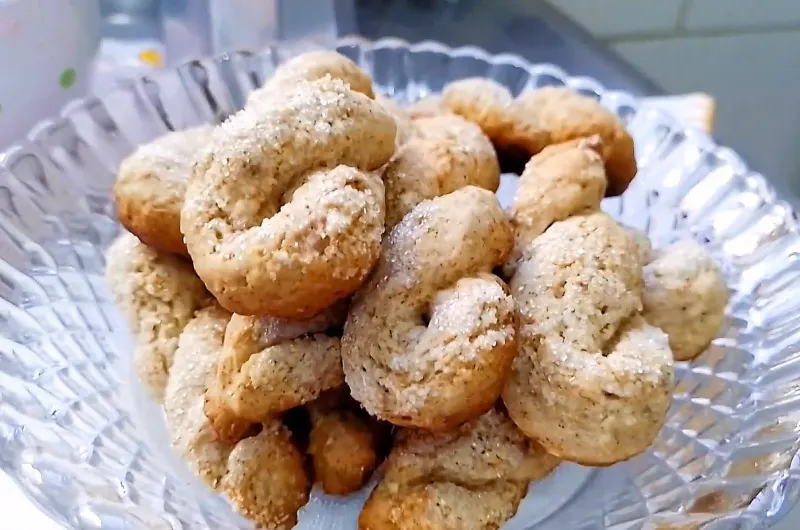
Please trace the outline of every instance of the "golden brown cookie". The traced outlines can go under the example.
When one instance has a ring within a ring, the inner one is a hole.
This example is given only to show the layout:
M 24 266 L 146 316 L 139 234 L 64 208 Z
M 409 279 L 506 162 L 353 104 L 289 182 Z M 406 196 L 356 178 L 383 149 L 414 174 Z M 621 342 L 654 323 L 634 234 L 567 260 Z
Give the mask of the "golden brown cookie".
M 186 249 L 180 229 L 180 212 L 186 188 L 194 163 L 210 139 L 212 128 L 206 125 L 182 131 L 172 132 L 138 148 L 121 163 L 113 192 L 120 223 L 147 245 L 163 252 L 187 255 Z
M 419 430 L 402 430 L 384 466 L 384 476 L 362 509 L 359 519 L 359 530 L 496 530 L 514 515 L 530 481 L 544 479 L 558 464 L 558 460 L 524 437 L 504 413 L 498 410 L 491 410 L 480 417 L 446 433 L 432 433 Z
M 538 152 L 550 143 L 549 133 L 540 125 L 536 115 L 520 111 L 515 106 L 515 100 L 508 90 L 493 80 L 481 78 L 468 78 L 453 82 L 445 87 L 441 99 L 441 106 L 447 111 L 457 114 L 478 125 L 497 147 L 499 150 L 525 154 L 529 156 Z
M 106 257 L 106 281 L 116 304 L 127 320 L 135 341 L 133 360 L 135 373 L 151 397 L 160 404 L 163 400 L 164 390 L 180 334 L 197 310 L 211 303 L 211 298 L 189 262 L 176 256 L 159 252 L 145 245 L 129 232 L 123 232 L 109 247 Z
M 643 317 L 651 324 L 667 333 L 674 358 L 681 361 L 693 359 L 704 351 L 719 332 L 725 320 L 725 309 L 728 299 L 728 290 L 719 267 L 705 249 L 691 241 L 680 241 L 656 252 L 651 262 L 644 267 Z
M 600 153 L 604 160 L 608 181 L 606 192 L 608 196 L 622 195 L 637 173 L 637 165 L 635 157 L 633 140 L 618 117 L 594 99 L 580 94 L 567 87 L 545 87 L 524 92 L 514 100 L 514 113 L 523 116 L 537 124 L 548 136 L 547 145 L 556 144 L 584 137 L 600 136 Z
M 398 148 L 406 143 L 415 133 L 414 125 L 408 113 L 393 100 L 386 96 L 375 94 L 375 101 L 383 107 L 386 112 L 394 118 L 397 129 L 397 137 L 396 144 Z
M 342 386 L 344 382 L 341 361 L 339 334 L 347 313 L 347 303 L 340 303 L 307 320 L 297 321 L 277 318 L 234 315 L 227 328 L 217 374 L 206 396 L 205 411 L 220 439 L 229 443 L 237 442 L 252 424 L 317 399 L 326 390 Z M 325 334 L 334 332 L 333 337 Z
M 345 327 L 342 343 L 342 357 L 345 376 L 353 397 L 371 414 L 396 424 L 432 429 L 447 429 L 482 414 L 494 404 L 506 378 L 516 350 L 514 305 L 504 283 L 489 272 L 503 262 L 511 248 L 513 235 L 507 218 L 492 192 L 471 185 L 457 191 L 417 205 L 387 236 L 379 263 L 370 281 L 355 297 Z
M 359 92 L 370 98 L 374 97 L 372 80 L 368 73 L 361 69 L 350 59 L 334 51 L 322 50 L 305 53 L 297 56 L 278 66 L 272 76 L 266 81 L 262 87 L 252 92 L 249 97 L 248 104 L 255 99 L 272 97 L 269 92 L 284 90 L 291 87 L 301 81 L 314 81 L 328 76 L 334 79 L 339 79 L 346 83 L 354 91 Z
M 360 489 L 368 481 L 378 462 L 377 442 L 374 430 L 369 420 L 348 406 L 350 401 L 345 391 L 328 393 L 317 400 L 307 405 L 311 422 L 308 451 L 314 471 L 315 480 L 328 495 L 348 495 Z
M 440 102 L 424 104 L 414 115 L 444 111 L 457 114 L 479 125 L 499 150 L 505 154 L 533 156 L 547 146 L 596 135 L 599 139 L 597 149 L 603 158 L 608 176 L 607 196 L 615 196 L 623 193 L 637 172 L 633 141 L 619 118 L 596 101 L 567 87 L 544 87 L 526 91 L 515 98 L 507 89 L 490 79 L 470 78 L 453 82 L 445 87 Z
M 180 342 L 167 386 L 164 406 L 167 426 L 173 448 L 187 463 L 191 469 L 206 485 L 228 497 L 235 509 L 260 527 L 283 530 L 293 528 L 297 520 L 297 510 L 307 503 L 310 484 L 304 468 L 303 456 L 294 445 L 288 431 L 279 420 L 264 419 L 260 432 L 231 445 L 219 442 L 204 413 L 204 394 L 215 378 L 224 334 L 231 314 L 216 305 L 200 311 L 186 327 L 180 337 Z
M 508 278 L 512 275 L 516 263 L 521 257 L 528 243 L 540 235 L 554 222 L 563 220 L 575 214 L 598 211 L 605 192 L 607 182 L 602 160 L 594 149 L 594 138 L 550 146 L 530 159 L 520 177 L 518 187 L 510 209 L 515 232 L 515 246 L 504 272 Z
M 537 441 L 550 453 L 564 459 L 587 465 L 607 465 L 630 458 L 647 449 L 663 426 L 671 400 L 673 377 L 672 355 L 666 336 L 662 331 L 647 324 L 641 317 L 642 272 L 637 246 L 624 230 L 604 213 L 573 216 L 555 223 L 525 248 L 510 283 L 520 317 L 520 349 L 502 397 L 512 419 L 523 432 Z
M 447 194 L 469 185 L 478 186 L 495 192 L 499 186 L 500 170 L 496 155 L 491 143 L 476 125 L 454 115 L 445 115 L 428 118 L 421 118 L 413 122 L 414 133 L 384 170 L 383 177 L 386 190 L 386 227 L 390 228 L 397 224 L 415 206 L 425 200 Z
M 444 114 L 450 114 L 450 112 L 443 107 L 439 96 L 427 96 L 413 103 L 405 108 L 406 112 L 413 121 L 419 118 L 425 118 L 432 117 Z
M 181 229 L 197 272 L 222 306 L 241 315 L 264 315 L 299 319 L 310 317 L 347 296 L 360 286 L 379 256 L 384 220 L 384 190 L 382 180 L 372 172 L 386 163 L 394 153 L 396 128 L 394 121 L 376 102 L 350 89 L 341 81 L 327 77 L 313 82 L 300 82 L 266 101 L 258 100 L 214 129 L 210 148 L 199 162 L 187 191 L 181 214 Z

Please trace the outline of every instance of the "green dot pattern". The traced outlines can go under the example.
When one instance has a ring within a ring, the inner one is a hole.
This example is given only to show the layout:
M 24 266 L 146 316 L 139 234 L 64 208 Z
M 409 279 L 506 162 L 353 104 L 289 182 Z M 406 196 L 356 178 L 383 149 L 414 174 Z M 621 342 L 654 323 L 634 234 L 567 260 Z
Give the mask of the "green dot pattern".
M 61 73 L 59 77 L 59 85 L 64 89 L 68 89 L 74 85 L 77 78 L 77 71 L 73 68 L 68 68 Z

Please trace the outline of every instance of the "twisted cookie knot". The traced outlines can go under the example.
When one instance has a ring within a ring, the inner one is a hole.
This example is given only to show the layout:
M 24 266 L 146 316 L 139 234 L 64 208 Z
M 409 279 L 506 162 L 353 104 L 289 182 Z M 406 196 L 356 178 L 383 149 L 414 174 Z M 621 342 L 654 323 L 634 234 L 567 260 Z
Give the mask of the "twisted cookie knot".
M 510 250 L 513 236 L 509 222 L 492 192 L 469 186 L 449 194 L 419 204 L 393 229 L 386 240 L 378 266 L 370 281 L 356 296 L 346 323 L 342 344 L 342 355 L 345 377 L 353 396 L 372 414 L 396 424 L 434 429 L 445 429 L 482 414 L 496 401 L 516 351 L 514 306 L 503 282 L 489 272 L 502 263 Z
M 225 495 L 242 515 L 254 521 L 259 528 L 290 529 L 297 523 L 297 510 L 307 503 L 310 483 L 304 467 L 302 455 L 291 439 L 290 434 L 279 419 L 264 418 L 260 432 L 231 445 L 218 440 L 203 411 L 204 396 L 216 373 L 225 330 L 231 315 L 218 306 L 213 305 L 199 311 L 182 332 L 165 392 L 164 411 L 172 447 L 189 465 L 192 470 L 203 482 L 216 491 Z
M 401 221 L 403 217 L 422 201 L 450 193 L 460 188 L 470 185 L 496 191 L 499 185 L 500 169 L 493 146 L 478 126 L 455 115 L 444 115 L 417 119 L 412 122 L 413 133 L 394 158 L 384 169 L 383 176 L 386 192 L 386 227 L 391 228 Z
M 647 449 L 663 425 L 671 399 L 673 370 L 672 355 L 666 336 L 662 331 L 647 324 L 639 313 L 642 307 L 642 267 L 637 245 L 620 226 L 605 214 L 598 212 L 557 221 L 526 248 L 510 283 L 520 314 L 520 351 L 502 396 L 512 419 L 524 433 L 538 441 L 548 452 L 561 458 L 589 465 L 608 465 L 631 457 Z
M 344 381 L 341 365 L 340 336 L 328 336 L 331 331 L 340 331 L 347 313 L 347 303 L 340 302 L 307 320 L 297 321 L 268 317 L 233 315 L 227 327 L 217 373 L 206 394 L 204 410 L 220 440 L 233 444 L 243 437 L 253 424 L 316 399 L 326 390 L 342 386 Z
M 447 432 L 430 432 L 414 429 L 401 429 L 384 467 L 384 475 L 362 509 L 359 519 L 359 530 L 385 530 L 450 529 L 479 530 L 497 529 L 513 516 L 531 481 L 542 479 L 558 465 L 559 461 L 525 438 L 502 411 L 493 409 L 483 415 Z
M 604 161 L 609 182 L 605 192 L 610 196 L 620 195 L 625 191 L 637 172 L 633 141 L 619 118 L 594 99 L 581 94 L 567 87 L 543 87 L 524 91 L 516 98 L 504 87 L 489 79 L 467 78 L 449 84 L 444 90 L 440 102 L 425 110 L 426 114 L 438 112 L 453 112 L 479 125 L 500 151 L 530 156 L 538 153 L 547 146 L 593 136 L 599 136 L 598 151 Z
M 371 173 L 387 162 L 394 152 L 396 129 L 394 119 L 369 97 L 351 90 L 343 81 L 326 77 L 312 82 L 303 81 L 274 93 L 268 98 L 258 98 L 213 131 L 211 143 L 196 166 L 181 212 L 181 230 L 198 274 L 223 307 L 236 313 L 296 318 L 309 317 L 352 293 L 363 281 L 379 255 L 384 222 L 384 190 L 380 177 Z

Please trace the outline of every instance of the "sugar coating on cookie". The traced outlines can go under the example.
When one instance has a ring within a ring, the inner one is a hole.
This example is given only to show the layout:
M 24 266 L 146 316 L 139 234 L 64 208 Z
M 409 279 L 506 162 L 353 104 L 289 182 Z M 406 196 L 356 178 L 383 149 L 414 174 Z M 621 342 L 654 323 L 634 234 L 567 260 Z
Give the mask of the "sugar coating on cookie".
M 503 399 L 511 417 L 523 432 L 538 441 L 547 451 L 564 459 L 588 465 L 606 465 L 632 457 L 647 449 L 663 425 L 671 400 L 673 370 L 672 356 L 666 335 L 640 318 L 642 283 L 642 271 L 635 243 L 607 214 L 599 213 L 575 216 L 555 223 L 529 244 L 510 283 L 520 316 L 520 350 L 503 393 Z
M 259 100 L 214 129 L 210 149 L 202 156 L 187 190 L 181 214 L 181 228 L 196 271 L 223 307 L 240 314 L 300 318 L 312 316 L 358 289 L 376 261 L 384 228 L 384 187 L 379 175 L 372 172 L 386 163 L 394 153 L 396 128 L 394 121 L 376 102 L 348 88 L 342 81 L 328 77 L 312 82 L 300 82 L 268 100 Z
M 605 192 L 607 181 L 602 159 L 594 148 L 594 138 L 550 146 L 530 159 L 520 177 L 519 184 L 510 209 L 512 222 L 515 230 L 515 246 L 504 272 L 508 278 L 512 275 L 516 262 L 520 259 L 528 243 L 540 235 L 554 222 L 562 220 L 576 214 L 598 211 Z
M 370 98 L 374 97 L 372 80 L 368 73 L 359 67 L 350 59 L 336 52 L 327 50 L 319 50 L 299 55 L 278 66 L 272 76 L 266 81 L 262 87 L 252 92 L 248 99 L 248 104 L 254 100 L 271 97 L 271 91 L 289 89 L 300 81 L 314 81 L 328 76 L 343 81 L 353 90 L 361 93 Z
M 347 312 L 347 304 L 340 303 L 309 319 L 299 321 L 278 318 L 234 315 L 227 327 L 217 375 L 206 396 L 205 411 L 220 438 L 232 443 L 238 441 L 251 424 L 260 422 L 264 417 L 273 416 L 317 399 L 324 391 L 344 385 L 344 378 L 341 365 L 340 338 L 325 333 L 342 329 Z
M 652 245 L 647 235 L 642 231 L 627 226 L 621 225 L 628 235 L 633 241 L 637 249 L 637 254 L 642 267 L 644 267 L 652 262 L 654 256 Z
M 432 433 L 419 430 L 401 430 L 384 467 L 384 475 L 363 508 L 359 518 L 359 530 L 448 530 L 452 529 L 479 530 L 498 529 L 515 514 L 519 504 L 527 491 L 529 482 L 543 478 L 557 466 L 559 461 L 525 438 L 503 412 L 493 409 L 482 416 L 446 433 Z
M 669 337 L 670 346 L 676 360 L 690 360 L 704 351 L 719 332 L 725 321 L 725 310 L 728 300 L 728 291 L 724 278 L 718 265 L 703 247 L 692 241 L 680 241 L 655 252 L 650 263 L 644 267 L 643 274 L 645 285 L 643 296 L 644 311 L 643 315 L 650 324 L 663 330 Z
M 106 281 L 116 305 L 125 316 L 135 341 L 133 360 L 135 373 L 151 397 L 159 403 L 163 401 L 164 390 L 180 334 L 197 310 L 211 303 L 211 298 L 189 262 L 172 255 L 159 252 L 145 245 L 130 233 L 124 232 L 110 245 L 106 255 Z
M 148 245 L 160 251 L 186 255 L 186 249 L 180 229 L 180 212 L 186 188 L 195 161 L 202 150 L 206 148 L 211 136 L 211 126 L 204 125 L 181 131 L 171 132 L 139 147 L 121 162 L 113 192 L 120 223 Z
M 307 503 L 310 484 L 306 474 L 302 455 L 295 446 L 288 431 L 278 419 L 265 419 L 260 432 L 233 445 L 219 441 L 203 410 L 205 393 L 216 374 L 224 334 L 231 314 L 216 305 L 200 311 L 182 333 L 167 387 L 164 406 L 166 421 L 173 449 L 185 460 L 191 469 L 206 485 L 228 497 L 235 509 L 261 527 L 289 530 L 297 523 L 297 510 Z
M 484 189 L 468 186 L 450 194 L 419 204 L 391 231 L 386 240 L 380 261 L 368 284 L 356 295 L 347 320 L 342 341 L 342 358 L 346 380 L 353 396 L 371 414 L 396 424 L 433 429 L 446 429 L 481 414 L 490 408 L 498 396 L 516 352 L 514 305 L 504 283 L 489 271 L 502 264 L 511 247 L 512 234 L 509 222 L 493 193 Z
M 478 126 L 455 115 L 442 115 L 413 121 L 414 133 L 384 170 L 383 177 L 386 190 L 386 225 L 388 229 L 395 225 L 420 202 L 453 192 L 465 186 L 472 185 L 495 191 L 499 185 L 500 170 L 495 151 L 491 143 Z

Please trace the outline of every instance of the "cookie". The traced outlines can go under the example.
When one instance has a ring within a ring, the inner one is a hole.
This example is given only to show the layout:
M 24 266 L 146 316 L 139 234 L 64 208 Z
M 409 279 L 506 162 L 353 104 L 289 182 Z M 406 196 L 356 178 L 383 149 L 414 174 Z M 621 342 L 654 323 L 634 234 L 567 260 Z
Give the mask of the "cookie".
M 345 377 L 353 397 L 371 414 L 398 425 L 440 430 L 450 428 L 482 414 L 495 403 L 516 354 L 516 318 L 513 302 L 504 283 L 489 272 L 503 262 L 511 248 L 512 234 L 509 221 L 492 192 L 469 186 L 418 205 L 388 234 L 379 264 L 370 281 L 354 298 L 342 339 L 342 357 Z
M 212 128 L 208 126 L 201 126 L 187 130 L 172 132 L 138 148 L 121 163 L 113 191 L 114 200 L 120 223 L 147 245 L 162 252 L 188 255 L 180 228 L 180 213 L 187 185 L 195 161 L 210 140 Z

